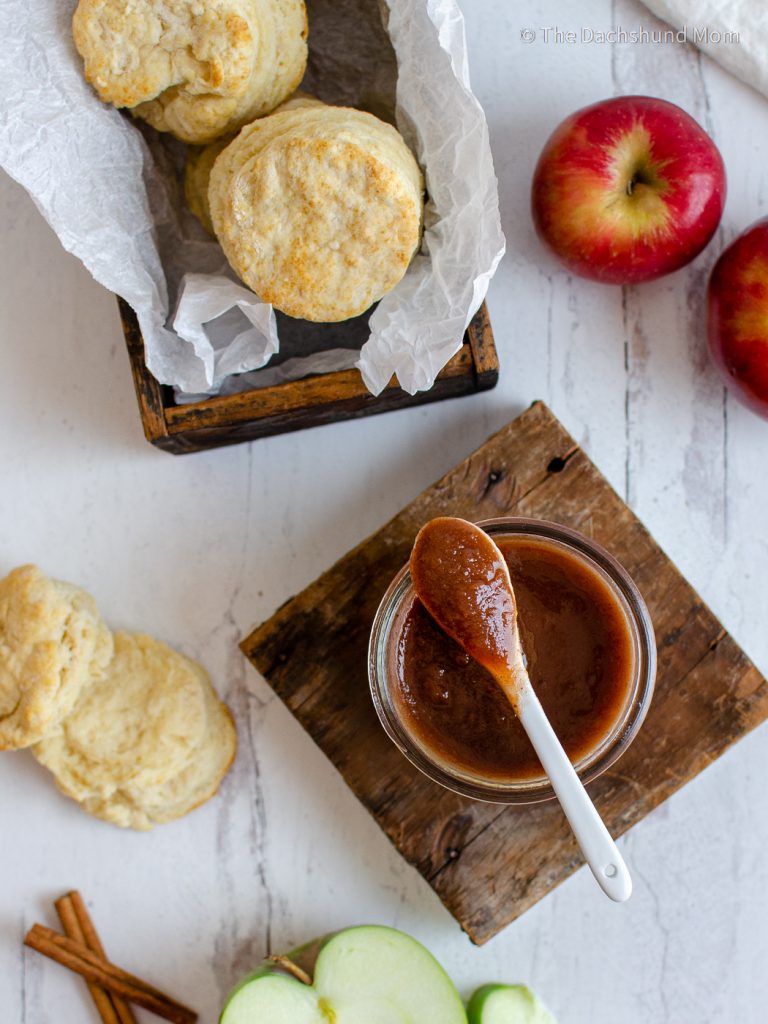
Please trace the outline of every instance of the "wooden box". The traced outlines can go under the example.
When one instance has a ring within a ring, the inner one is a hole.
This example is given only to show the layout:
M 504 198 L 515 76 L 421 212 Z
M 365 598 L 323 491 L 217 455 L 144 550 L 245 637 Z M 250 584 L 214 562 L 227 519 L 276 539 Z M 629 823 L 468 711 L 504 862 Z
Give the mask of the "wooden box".
M 462 347 L 441 372 L 431 390 L 410 396 L 393 381 L 378 397 L 369 394 L 357 369 L 327 373 L 225 397 L 213 397 L 193 404 L 176 405 L 171 388 L 160 385 L 145 367 L 143 340 L 135 313 L 124 301 L 118 299 L 144 433 L 149 443 L 174 454 L 182 454 L 256 439 L 262 437 L 413 406 L 493 388 L 498 378 L 498 363 L 490 321 L 485 304 L 481 306 L 467 329 Z

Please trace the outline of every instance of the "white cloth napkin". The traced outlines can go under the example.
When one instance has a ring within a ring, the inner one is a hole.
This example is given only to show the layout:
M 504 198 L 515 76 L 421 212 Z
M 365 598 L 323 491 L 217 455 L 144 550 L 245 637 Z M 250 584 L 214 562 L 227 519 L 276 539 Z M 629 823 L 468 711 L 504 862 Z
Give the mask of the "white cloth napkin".
M 680 30 L 685 30 L 687 40 L 693 43 L 733 74 L 768 97 L 768 4 L 763 0 L 643 0 L 647 7 L 657 16 Z

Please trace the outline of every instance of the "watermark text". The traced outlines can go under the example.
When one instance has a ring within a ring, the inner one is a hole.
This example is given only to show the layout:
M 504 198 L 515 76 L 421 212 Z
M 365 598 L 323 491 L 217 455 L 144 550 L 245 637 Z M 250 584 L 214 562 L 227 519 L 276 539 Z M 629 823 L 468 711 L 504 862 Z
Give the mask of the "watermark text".
M 715 29 L 708 26 L 688 26 L 682 29 L 648 29 L 643 27 L 629 28 L 614 26 L 609 29 L 599 29 L 586 26 L 576 29 L 566 29 L 555 26 L 543 26 L 535 28 L 520 28 L 520 39 L 528 45 L 537 41 L 547 44 L 563 45 L 586 44 L 606 44 L 621 43 L 654 45 L 691 43 L 698 46 L 707 45 L 738 45 L 740 41 L 740 34 L 734 31 Z

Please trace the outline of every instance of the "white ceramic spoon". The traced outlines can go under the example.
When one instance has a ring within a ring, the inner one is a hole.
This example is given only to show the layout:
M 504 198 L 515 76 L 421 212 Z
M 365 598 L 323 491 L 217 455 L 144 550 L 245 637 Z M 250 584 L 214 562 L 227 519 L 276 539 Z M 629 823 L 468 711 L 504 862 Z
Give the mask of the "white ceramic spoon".
M 434 619 L 465 651 L 491 673 L 512 705 L 541 762 L 585 858 L 603 891 L 614 901 L 625 901 L 631 896 L 632 881 L 624 861 L 555 734 L 532 687 L 524 663 L 517 622 L 516 601 L 506 561 L 496 544 L 482 529 L 462 519 L 443 517 L 428 522 L 417 535 L 410 561 L 410 571 L 417 596 Z

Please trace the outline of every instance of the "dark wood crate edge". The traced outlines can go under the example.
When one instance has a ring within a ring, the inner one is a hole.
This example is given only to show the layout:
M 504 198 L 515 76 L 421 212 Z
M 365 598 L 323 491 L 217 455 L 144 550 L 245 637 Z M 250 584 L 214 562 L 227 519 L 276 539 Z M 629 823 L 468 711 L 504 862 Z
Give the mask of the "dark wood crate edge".
M 156 379 L 147 369 L 145 364 L 144 343 L 136 314 L 130 305 L 118 295 L 117 300 L 141 419 L 145 437 L 152 444 L 165 450 L 174 451 L 173 441 L 169 441 L 161 386 Z
M 498 379 L 498 360 L 487 307 L 484 302 L 468 326 L 463 347 L 439 375 L 433 389 L 410 396 L 393 382 L 379 396 L 372 396 L 365 387 L 357 371 L 341 371 L 232 396 L 213 398 L 206 402 L 183 406 L 166 405 L 163 388 L 145 367 L 143 340 L 135 313 L 125 301 L 118 298 L 120 312 L 144 434 L 150 443 L 173 454 L 185 454 L 338 421 L 386 412 L 473 393 L 494 387 Z M 287 412 L 280 410 L 281 397 L 291 395 L 294 407 Z M 338 386 L 342 392 L 342 398 L 328 399 L 321 393 Z M 311 382 L 324 381 L 319 391 Z M 301 404 L 304 393 L 308 395 L 307 404 Z

